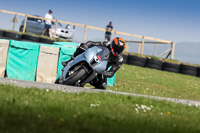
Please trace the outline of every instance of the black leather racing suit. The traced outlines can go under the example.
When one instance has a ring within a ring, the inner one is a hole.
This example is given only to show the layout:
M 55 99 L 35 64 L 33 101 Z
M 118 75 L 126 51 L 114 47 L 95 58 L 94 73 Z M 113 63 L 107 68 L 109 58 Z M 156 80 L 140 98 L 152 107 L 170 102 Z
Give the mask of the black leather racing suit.
M 86 43 L 81 43 L 77 48 L 75 52 L 72 57 L 72 59 L 76 57 L 78 55 L 84 52 L 85 50 L 94 46 L 102 46 L 106 47 L 110 50 L 110 54 L 108 62 L 107 69 L 108 71 L 106 71 L 102 74 L 97 75 L 98 80 L 97 78 L 94 79 L 89 83 L 94 86 L 96 87 L 94 88 L 102 89 L 106 89 L 107 85 L 107 78 L 109 78 L 113 77 L 116 72 L 121 66 L 123 62 L 123 58 L 122 55 L 119 54 L 118 56 L 114 56 L 111 51 L 110 44 L 108 44 L 105 42 L 94 42 L 90 41 Z M 108 70 L 108 69 L 111 65 L 111 68 Z

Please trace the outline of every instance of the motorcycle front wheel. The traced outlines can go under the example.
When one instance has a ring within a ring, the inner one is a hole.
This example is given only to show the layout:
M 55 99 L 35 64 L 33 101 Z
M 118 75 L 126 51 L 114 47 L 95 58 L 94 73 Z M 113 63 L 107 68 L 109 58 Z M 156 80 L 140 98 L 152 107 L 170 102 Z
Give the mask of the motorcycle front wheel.
M 67 79 L 67 80 L 63 82 L 63 84 L 68 85 L 75 86 L 78 81 L 84 76 L 87 74 L 85 70 L 86 69 L 81 68 L 80 69 L 74 72 L 74 74 L 70 75 Z

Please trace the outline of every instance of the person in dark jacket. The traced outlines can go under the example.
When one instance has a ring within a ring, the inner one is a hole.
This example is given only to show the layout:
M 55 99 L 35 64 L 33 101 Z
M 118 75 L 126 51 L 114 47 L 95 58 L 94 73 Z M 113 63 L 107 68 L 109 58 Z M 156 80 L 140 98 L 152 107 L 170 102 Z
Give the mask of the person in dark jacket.
M 123 38 L 117 37 L 115 38 L 114 38 L 112 42 L 109 44 L 106 42 L 95 42 L 89 41 L 86 43 L 81 43 L 77 48 L 71 59 L 65 62 L 62 62 L 62 65 L 65 67 L 67 64 L 69 62 L 75 58 L 78 55 L 84 52 L 85 50 L 94 46 L 102 46 L 107 47 L 110 51 L 109 59 L 108 62 L 107 67 L 107 71 L 106 71 L 101 74 L 97 75 L 97 78 L 93 79 L 90 83 L 92 85 L 96 87 L 94 88 L 102 89 L 106 89 L 107 85 L 107 78 L 110 78 L 114 76 L 114 75 L 121 66 L 123 62 L 123 58 L 121 54 L 123 51 L 125 47 L 125 42 Z
M 108 24 L 105 29 L 106 29 L 105 36 L 105 41 L 108 42 L 110 41 L 111 35 L 113 33 L 111 33 L 113 30 L 113 23 L 111 22 L 109 22 L 109 26 Z

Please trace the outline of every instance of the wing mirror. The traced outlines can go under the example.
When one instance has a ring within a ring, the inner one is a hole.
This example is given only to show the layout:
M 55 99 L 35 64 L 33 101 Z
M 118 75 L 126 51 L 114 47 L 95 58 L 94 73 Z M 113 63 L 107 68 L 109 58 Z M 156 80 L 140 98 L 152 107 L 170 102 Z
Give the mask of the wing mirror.
M 67 29 L 71 29 L 71 27 L 68 23 L 65 28 Z M 73 25 L 73 29 L 75 29 L 75 25 Z
M 69 28 L 69 24 L 67 24 L 65 28 L 67 28 L 65 29 Z

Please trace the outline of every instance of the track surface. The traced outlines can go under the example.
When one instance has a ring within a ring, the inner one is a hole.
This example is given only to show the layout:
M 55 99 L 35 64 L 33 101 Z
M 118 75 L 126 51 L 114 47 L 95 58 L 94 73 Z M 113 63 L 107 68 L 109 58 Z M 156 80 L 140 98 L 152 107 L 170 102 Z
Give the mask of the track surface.
M 122 95 L 127 95 L 132 96 L 143 97 L 151 99 L 160 100 L 164 100 L 172 102 L 185 104 L 190 105 L 200 106 L 200 101 L 192 100 L 181 99 L 171 98 L 162 97 L 146 95 L 136 94 L 133 93 L 117 92 L 109 90 L 89 89 L 91 88 L 76 87 L 63 85 L 61 85 L 53 84 L 37 82 L 29 81 L 19 80 L 4 78 L 0 78 L 0 84 L 11 84 L 15 86 L 24 87 L 35 87 L 41 89 L 48 89 L 57 90 L 61 90 L 65 92 L 67 92 L 75 93 L 82 92 L 97 93 L 101 92 L 117 94 Z

